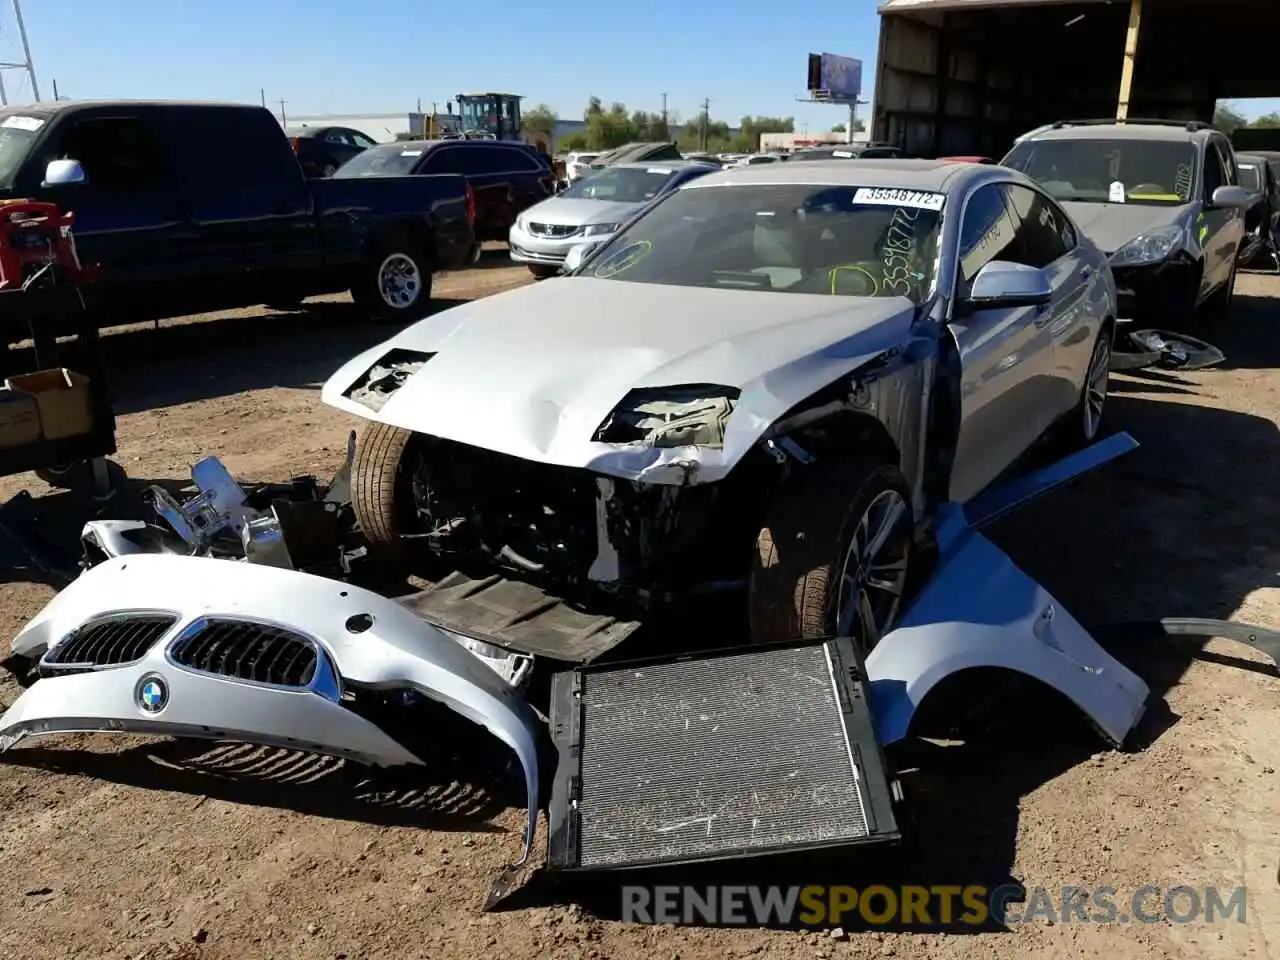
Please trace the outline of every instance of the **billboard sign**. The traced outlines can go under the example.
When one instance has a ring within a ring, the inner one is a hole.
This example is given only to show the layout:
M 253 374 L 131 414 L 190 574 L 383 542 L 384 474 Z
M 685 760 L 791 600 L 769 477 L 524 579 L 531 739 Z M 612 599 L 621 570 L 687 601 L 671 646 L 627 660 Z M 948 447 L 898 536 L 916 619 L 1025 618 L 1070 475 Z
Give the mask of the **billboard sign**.
M 861 94 L 862 64 L 860 60 L 828 53 L 809 54 L 808 75 L 808 90 L 812 93 L 821 93 L 832 99 L 839 100 L 857 100 Z

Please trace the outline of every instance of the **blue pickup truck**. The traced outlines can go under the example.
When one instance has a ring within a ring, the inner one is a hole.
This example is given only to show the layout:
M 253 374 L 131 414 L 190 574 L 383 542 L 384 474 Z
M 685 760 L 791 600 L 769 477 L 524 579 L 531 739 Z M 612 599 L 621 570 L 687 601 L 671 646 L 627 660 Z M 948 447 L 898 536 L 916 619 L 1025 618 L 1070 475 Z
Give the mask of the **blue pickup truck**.
M 79 101 L 38 104 L 0 109 L 0 199 L 26 198 L 49 201 L 75 213 L 75 237 L 81 260 L 103 264 L 102 278 L 90 293 L 102 326 L 263 304 L 291 305 L 308 296 L 348 291 L 377 319 L 409 322 L 427 313 L 433 272 L 464 266 L 478 255 L 474 226 L 476 202 L 464 177 L 453 175 L 338 180 L 305 178 L 283 129 L 270 112 L 257 106 L 176 102 Z

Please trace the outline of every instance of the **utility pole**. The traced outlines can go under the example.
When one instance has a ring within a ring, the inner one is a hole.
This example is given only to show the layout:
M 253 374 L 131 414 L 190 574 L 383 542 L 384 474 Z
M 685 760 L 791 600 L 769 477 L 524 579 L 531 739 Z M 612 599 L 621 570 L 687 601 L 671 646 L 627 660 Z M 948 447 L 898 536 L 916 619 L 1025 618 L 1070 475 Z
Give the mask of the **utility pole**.
M 662 120 L 664 129 L 668 126 L 668 94 L 664 92 L 661 94 L 662 98 Z
M 32 100 L 36 102 L 40 100 L 39 89 L 21 9 L 20 0 L 13 0 L 12 4 L 14 17 L 20 38 L 24 57 L 23 62 L 0 62 L 0 71 L 14 69 L 25 70 L 31 83 Z M 0 79 L 0 104 L 8 104 L 8 96 L 1 76 Z
M 265 88 L 260 88 L 260 95 L 261 107 L 266 108 Z
M 282 98 L 278 101 L 280 105 L 280 115 L 282 127 L 287 127 L 287 122 L 285 110 L 285 105 L 287 101 Z
M 60 97 L 57 82 L 55 77 L 52 80 L 53 95 L 54 101 L 60 100 Z
M 704 152 L 708 149 L 709 126 L 709 106 L 711 102 L 709 98 L 704 98 L 701 114 L 700 133 L 700 150 Z

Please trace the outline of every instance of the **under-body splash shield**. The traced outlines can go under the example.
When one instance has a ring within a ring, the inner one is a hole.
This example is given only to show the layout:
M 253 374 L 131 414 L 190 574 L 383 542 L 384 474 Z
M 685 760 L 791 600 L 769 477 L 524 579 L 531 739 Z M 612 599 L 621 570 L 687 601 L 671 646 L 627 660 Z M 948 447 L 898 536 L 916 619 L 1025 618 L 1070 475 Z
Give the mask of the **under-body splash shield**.
M 90 569 L 60 593 L 13 639 L 13 654 L 32 660 L 42 659 L 42 676 L 0 718 L 0 751 L 28 736 L 65 732 L 126 732 L 247 741 L 339 756 L 376 766 L 420 765 L 423 761 L 375 725 L 340 704 L 343 687 L 417 691 L 484 727 L 514 751 L 523 769 L 527 794 L 528 821 L 522 861 L 528 857 L 534 837 L 539 793 L 537 715 L 499 675 L 464 647 L 393 600 L 350 585 L 286 569 L 175 555 L 134 555 L 110 559 Z M 120 654 L 137 635 L 119 631 L 75 658 L 97 658 L 97 665 L 73 664 L 74 670 L 60 669 L 58 648 L 105 619 L 157 611 L 157 604 L 174 622 L 144 650 Z M 206 656 L 183 642 L 211 623 L 258 631 L 251 642 L 275 644 L 240 657 Z M 256 671 L 269 661 L 273 672 L 264 681 Z
M 1128 434 L 1117 434 L 1060 462 L 992 491 L 967 505 L 948 504 L 939 516 L 938 535 L 940 555 L 935 575 L 897 625 L 872 651 L 866 661 L 878 739 L 882 746 L 906 738 L 913 715 L 927 694 L 945 677 L 970 668 L 1003 668 L 1039 680 L 1070 699 L 1116 747 L 1122 745 L 1145 711 L 1149 690 L 1145 682 L 1104 650 L 1052 595 L 1016 566 L 1009 557 L 976 529 L 1032 499 L 1138 446 Z

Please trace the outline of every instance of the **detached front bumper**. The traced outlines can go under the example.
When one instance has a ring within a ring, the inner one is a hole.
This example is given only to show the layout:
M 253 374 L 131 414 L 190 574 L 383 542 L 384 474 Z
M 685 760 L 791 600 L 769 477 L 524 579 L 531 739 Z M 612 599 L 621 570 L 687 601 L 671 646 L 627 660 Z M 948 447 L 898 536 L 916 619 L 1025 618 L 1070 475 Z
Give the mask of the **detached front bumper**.
M 244 741 L 338 756 L 379 767 L 421 765 L 423 761 L 377 726 L 343 704 L 352 690 L 417 692 L 486 728 L 515 752 L 524 771 L 529 816 L 523 862 L 532 848 L 539 794 L 537 715 L 496 672 L 443 632 L 426 623 L 397 602 L 350 585 L 286 569 L 179 555 L 133 555 L 112 559 L 90 569 L 57 596 L 13 639 L 13 653 L 40 662 L 41 676 L 0 718 L 0 752 L 29 736 L 67 732 L 123 732 Z

